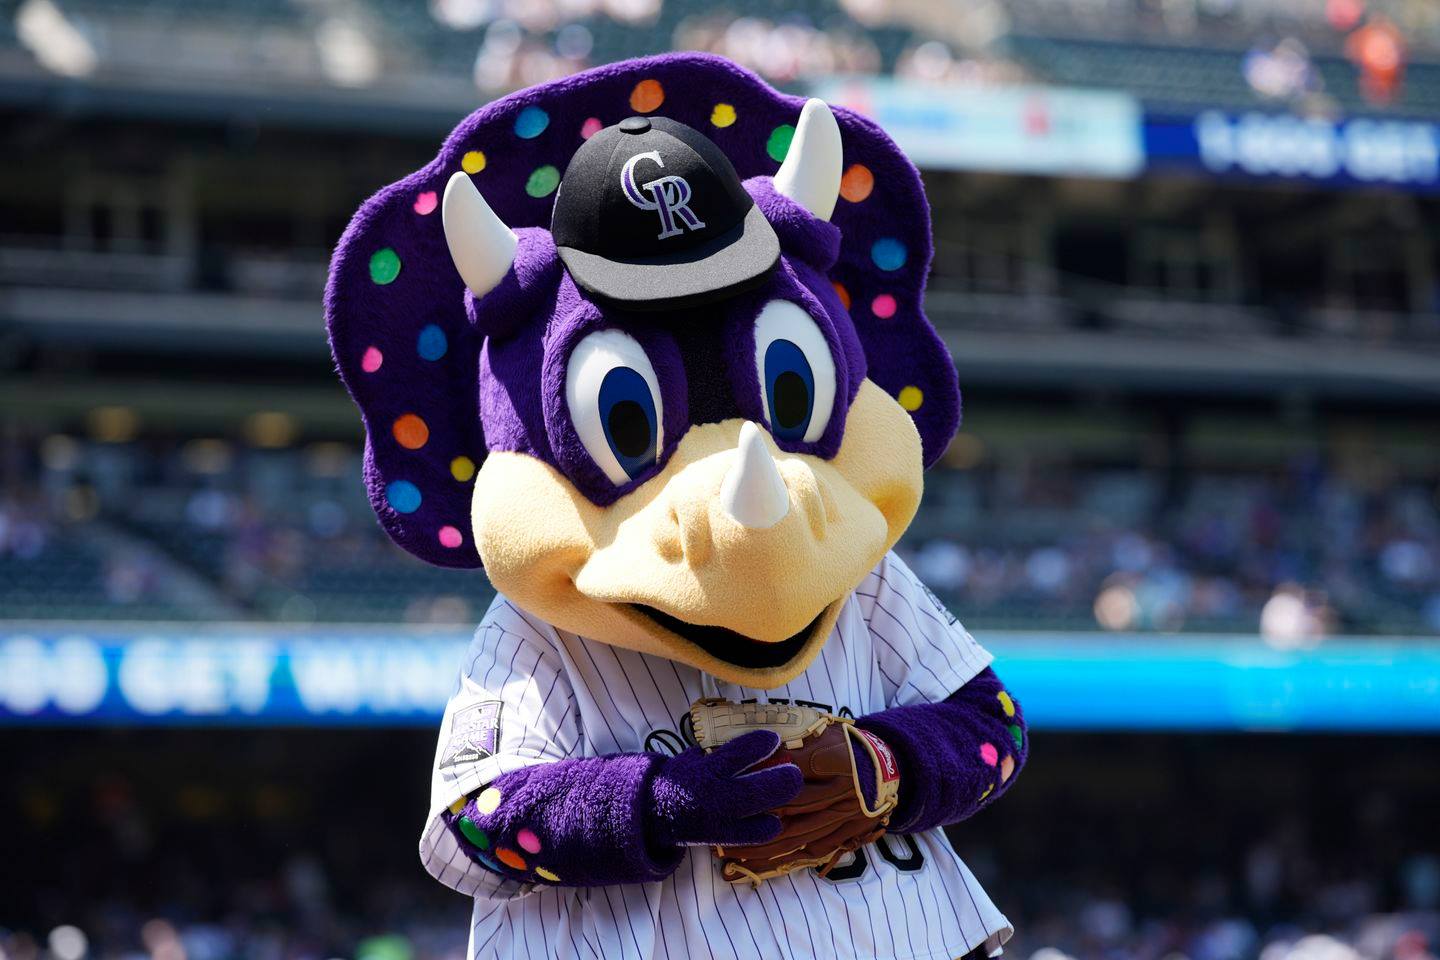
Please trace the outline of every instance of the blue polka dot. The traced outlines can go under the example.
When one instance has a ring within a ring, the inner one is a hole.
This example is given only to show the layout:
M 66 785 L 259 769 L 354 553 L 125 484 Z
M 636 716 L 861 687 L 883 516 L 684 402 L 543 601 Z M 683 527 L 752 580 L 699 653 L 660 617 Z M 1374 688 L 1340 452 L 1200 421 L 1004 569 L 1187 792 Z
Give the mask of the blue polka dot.
M 428 361 L 435 361 L 444 357 L 448 349 L 448 343 L 447 338 L 442 328 L 435 324 L 429 324 L 421 330 L 417 342 L 417 350 L 421 358 Z
M 531 139 L 537 137 L 547 128 L 550 121 L 548 113 L 541 108 L 533 105 L 525 107 L 517 116 L 514 125 L 515 134 L 524 139 Z
M 413 483 L 403 480 L 397 480 L 388 484 L 386 488 L 386 499 L 391 508 L 401 514 L 409 514 L 418 509 L 422 501 L 422 496 L 419 490 Z
M 905 266 L 908 256 L 908 252 L 904 244 L 897 239 L 887 237 L 876 240 L 871 249 L 871 259 L 880 270 L 893 271 Z
M 500 864 L 490 857 L 483 853 L 476 851 L 471 851 L 474 856 L 487 868 L 496 873 L 504 874 L 504 869 Z

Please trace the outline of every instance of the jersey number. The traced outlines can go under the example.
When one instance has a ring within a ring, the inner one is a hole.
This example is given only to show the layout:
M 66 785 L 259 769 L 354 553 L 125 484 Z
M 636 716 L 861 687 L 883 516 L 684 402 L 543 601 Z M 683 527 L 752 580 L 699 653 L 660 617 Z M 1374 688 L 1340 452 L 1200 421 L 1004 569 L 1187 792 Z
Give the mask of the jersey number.
M 924 856 L 912 836 L 906 835 L 895 837 L 883 835 L 872 845 L 883 859 L 902 872 L 916 872 L 924 868 Z M 864 875 L 870 863 L 864 847 L 852 852 L 849 862 L 843 860 L 827 873 L 824 879 L 837 883 L 856 879 Z M 897 841 L 903 849 L 898 854 L 892 846 L 892 840 Z

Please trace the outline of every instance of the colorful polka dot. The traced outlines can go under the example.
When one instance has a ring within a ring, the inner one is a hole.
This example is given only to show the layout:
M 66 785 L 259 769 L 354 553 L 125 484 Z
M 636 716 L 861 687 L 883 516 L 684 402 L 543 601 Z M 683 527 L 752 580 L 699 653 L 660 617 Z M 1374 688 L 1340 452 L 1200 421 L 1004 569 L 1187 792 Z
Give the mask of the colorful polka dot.
M 1007 782 L 1015 770 L 1015 762 L 1012 756 L 1007 754 L 1001 763 L 1000 769 L 1001 777 L 1001 782 Z
M 429 437 L 429 428 L 423 419 L 412 413 L 407 413 L 396 419 L 392 426 L 392 433 L 396 441 L 403 447 L 410 450 L 417 450 L 425 445 Z
M 497 848 L 495 852 L 496 858 L 505 865 L 513 869 L 522 871 L 527 869 L 527 864 L 524 858 L 518 852 L 505 848 Z
M 401 261 L 396 252 L 391 247 L 386 247 L 373 252 L 369 262 L 369 269 L 372 281 L 378 285 L 387 285 L 393 282 L 399 275 L 401 268 Z
M 984 801 L 994 790 L 995 784 L 991 783 L 986 789 L 979 798 L 980 801 Z
M 783 162 L 789 148 L 795 132 L 795 126 L 786 124 L 773 129 L 767 140 L 766 147 L 767 154 L 777 163 Z
M 712 110 L 710 121 L 716 128 L 725 128 L 734 124 L 737 118 L 735 108 L 730 103 L 717 103 Z
M 411 482 L 404 480 L 396 480 L 387 485 L 385 494 L 388 505 L 397 512 L 403 514 L 409 514 L 418 509 L 422 501 L 422 497 L 418 488 Z
M 540 135 L 548 127 L 550 120 L 549 114 L 540 107 L 532 105 L 524 108 L 517 114 L 514 124 L 514 133 L 523 139 L 532 139 Z
M 922 406 L 924 399 L 923 392 L 917 387 L 912 385 L 904 387 L 899 393 L 897 399 L 902 408 L 908 412 L 914 412 Z
M 469 174 L 476 174 L 484 170 L 487 163 L 486 155 L 483 151 L 473 150 L 464 154 L 461 162 L 461 166 L 464 171 Z
M 371 346 L 364 351 L 361 363 L 363 371 L 367 373 L 373 373 L 379 370 L 383 363 L 383 354 L 378 348 Z
M 417 339 L 417 352 L 422 359 L 429 361 L 435 361 L 444 357 L 448 350 L 448 340 L 442 328 L 435 324 L 429 324 L 422 329 Z
M 501 800 L 501 794 L 498 789 L 491 787 L 483 791 L 476 799 L 476 808 L 482 814 L 488 815 L 494 811 L 498 806 Z
M 473 477 L 476 471 L 476 466 L 471 458 L 464 456 L 457 456 L 450 463 L 450 471 L 453 478 L 460 482 L 467 482 Z
M 470 843 L 481 850 L 488 850 L 490 846 L 490 839 L 486 833 L 467 817 L 462 817 L 459 821 L 459 828 L 461 832 Z
M 847 310 L 851 308 L 852 299 L 848 289 L 842 284 L 837 281 L 833 281 L 832 285 L 843 306 Z
M 536 875 L 545 880 L 558 883 L 560 880 L 559 876 L 546 868 L 537 866 L 534 870 Z
M 996 747 L 992 744 L 987 742 L 982 744 L 979 750 L 980 756 L 986 765 L 995 767 L 999 760 L 998 751 Z
M 436 191 L 425 191 L 418 194 L 413 204 L 413 208 L 414 212 L 422 216 L 428 215 L 434 211 L 438 205 L 438 197 Z
M 636 84 L 631 93 L 629 102 L 632 109 L 639 113 L 648 113 L 657 109 L 663 104 L 665 95 L 663 87 L 660 82 L 654 79 L 645 79 Z
M 546 164 L 536 168 L 528 177 L 525 187 L 526 193 L 533 198 L 542 198 L 552 193 L 558 185 L 560 180 L 560 173 L 555 166 Z
M 871 249 L 871 259 L 878 268 L 885 271 L 895 271 L 904 266 L 908 258 L 908 252 L 904 244 L 898 239 L 891 237 L 885 237 L 875 241 Z
M 1012 724 L 1008 728 L 1010 734 L 1018 750 L 1023 748 L 1023 732 L 1020 726 Z
M 997 699 L 1000 703 L 1003 711 L 1006 717 L 1011 717 L 1015 716 L 1016 710 L 1013 700 L 1006 691 L 1002 691 L 997 694 Z
M 463 541 L 462 533 L 454 526 L 447 525 L 441 527 L 438 533 L 438 539 L 441 545 L 449 549 L 454 549 L 459 547 Z
M 526 852 L 532 854 L 538 854 L 542 848 L 540 839 L 530 828 L 523 828 L 518 831 L 516 836 L 517 844 Z
M 584 121 L 581 127 L 580 134 L 582 138 L 587 140 L 604 128 L 602 122 L 599 118 L 591 117 Z
M 849 202 L 856 203 L 863 201 L 871 194 L 874 186 L 874 178 L 870 169 L 863 164 L 853 164 L 846 170 L 842 176 L 840 188 L 840 195 Z
M 494 859 L 482 853 L 477 853 L 476 858 L 487 868 L 496 873 L 503 873 L 502 868 Z
M 451 813 L 457 815 L 462 812 L 466 803 L 466 797 L 461 797 L 452 803 L 448 808 Z
M 872 313 L 879 319 L 889 319 L 894 316 L 897 310 L 897 302 L 893 295 L 887 293 L 876 296 L 871 304 Z

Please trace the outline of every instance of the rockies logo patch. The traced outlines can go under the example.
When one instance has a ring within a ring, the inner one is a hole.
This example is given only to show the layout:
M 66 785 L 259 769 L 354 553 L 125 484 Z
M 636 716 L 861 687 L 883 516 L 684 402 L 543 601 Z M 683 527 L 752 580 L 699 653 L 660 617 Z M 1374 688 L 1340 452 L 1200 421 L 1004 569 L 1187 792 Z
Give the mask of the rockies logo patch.
M 440 769 L 477 762 L 498 753 L 502 701 L 490 700 L 471 705 L 455 713 L 452 719 L 452 731 L 439 764 Z

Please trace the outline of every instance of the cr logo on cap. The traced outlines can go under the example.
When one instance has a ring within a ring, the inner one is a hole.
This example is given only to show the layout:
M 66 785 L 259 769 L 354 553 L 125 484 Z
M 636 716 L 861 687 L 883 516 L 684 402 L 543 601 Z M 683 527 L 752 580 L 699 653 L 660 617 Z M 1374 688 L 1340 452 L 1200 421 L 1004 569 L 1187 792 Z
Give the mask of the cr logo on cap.
M 691 187 L 686 179 L 677 175 L 662 176 L 637 187 L 635 176 L 635 168 L 641 160 L 652 160 L 656 166 L 663 168 L 664 164 L 658 150 L 640 153 L 628 159 L 622 168 L 621 185 L 627 199 L 639 209 L 658 211 L 662 228 L 656 238 L 663 239 L 680 235 L 687 229 L 698 231 L 706 226 L 688 207 L 691 196 Z M 648 198 L 643 191 L 649 191 Z

